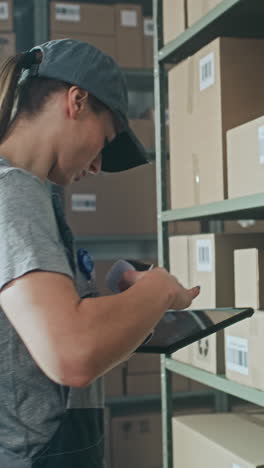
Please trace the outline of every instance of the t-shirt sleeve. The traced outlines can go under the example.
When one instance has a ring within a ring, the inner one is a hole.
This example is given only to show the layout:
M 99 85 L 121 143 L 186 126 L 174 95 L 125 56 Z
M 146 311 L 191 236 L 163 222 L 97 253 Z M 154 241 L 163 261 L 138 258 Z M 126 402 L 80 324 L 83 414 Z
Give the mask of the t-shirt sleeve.
M 63 242 L 60 238 L 59 232 L 48 186 L 36 177 L 19 169 L 14 169 L 0 178 L 0 289 L 9 282 L 33 270 L 39 270 L 62 273 L 74 279 L 74 275 L 70 266 Z

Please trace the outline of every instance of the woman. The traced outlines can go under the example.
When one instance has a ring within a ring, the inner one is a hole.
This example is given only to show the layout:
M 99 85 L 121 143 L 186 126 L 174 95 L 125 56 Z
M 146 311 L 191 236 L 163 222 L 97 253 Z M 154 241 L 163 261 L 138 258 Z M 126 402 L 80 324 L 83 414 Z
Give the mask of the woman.
M 106 171 L 120 171 L 146 163 L 144 150 L 127 125 L 127 91 L 121 71 L 112 59 L 89 44 L 67 39 L 47 43 L 5 61 L 0 76 L 0 250 L 1 254 L 0 273 L 1 302 L 0 327 L 0 394 L 2 398 L 0 424 L 0 468 L 90 468 L 103 466 L 103 402 L 100 377 L 131 354 L 144 340 L 168 308 L 186 308 L 199 293 L 198 287 L 187 291 L 165 269 L 156 268 L 146 273 L 133 271 L 125 273 L 122 278 L 123 292 L 112 297 L 95 297 L 92 280 L 87 281 L 81 258 L 77 259 L 74 250 L 72 234 L 63 217 L 58 198 L 50 195 L 50 183 L 65 186 L 89 172 L 96 174 L 102 169 Z

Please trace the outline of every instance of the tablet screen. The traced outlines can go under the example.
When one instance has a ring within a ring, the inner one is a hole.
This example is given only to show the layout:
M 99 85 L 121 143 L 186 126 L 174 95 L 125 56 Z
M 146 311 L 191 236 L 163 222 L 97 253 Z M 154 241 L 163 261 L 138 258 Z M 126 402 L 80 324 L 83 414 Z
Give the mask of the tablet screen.
M 227 308 L 221 309 L 186 310 L 182 311 L 169 310 L 165 314 L 162 319 L 157 325 L 151 338 L 147 343 L 140 346 L 136 352 L 171 353 L 191 343 L 222 329 L 234 323 L 250 316 L 254 313 L 253 309 L 247 308 L 241 309 Z

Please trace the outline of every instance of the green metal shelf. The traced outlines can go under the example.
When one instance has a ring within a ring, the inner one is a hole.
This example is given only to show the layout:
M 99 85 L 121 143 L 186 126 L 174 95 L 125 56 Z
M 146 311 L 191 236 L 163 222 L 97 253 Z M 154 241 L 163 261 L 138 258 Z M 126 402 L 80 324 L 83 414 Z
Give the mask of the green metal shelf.
M 248 387 L 232 381 L 223 376 L 215 375 L 197 368 L 176 361 L 170 358 L 166 358 L 165 363 L 166 369 L 192 379 L 196 381 L 209 386 L 227 394 L 232 395 L 241 399 L 255 404 L 260 406 L 264 406 L 264 393 L 263 391 Z
M 106 399 L 106 406 L 126 406 L 135 405 L 143 403 L 161 402 L 161 394 L 152 394 L 150 395 L 141 395 L 118 397 L 113 397 Z M 206 390 L 204 391 L 196 391 L 194 392 L 190 391 L 173 393 L 172 396 L 174 400 L 182 401 L 190 399 L 190 397 L 195 398 L 199 398 L 210 397 L 214 394 L 210 391 Z
M 112 416 L 120 416 L 126 414 L 134 414 L 140 412 L 161 412 L 161 394 L 156 394 L 154 395 L 148 395 L 128 396 L 107 398 L 105 404 L 110 410 Z M 215 394 L 213 390 L 203 390 L 201 391 L 178 392 L 172 394 L 173 409 L 176 411 L 179 409 L 206 406 L 212 407 L 215 400 Z
M 236 219 L 264 219 L 264 193 L 257 193 L 257 194 L 226 200 L 208 204 L 173 210 L 163 211 L 161 215 L 163 222 L 177 221 L 182 220 L 196 220 L 206 218 L 207 220 Z
M 206 15 L 185 31 L 174 40 L 170 42 L 158 52 L 158 60 L 161 62 L 168 62 L 177 63 L 198 51 L 201 48 L 219 36 L 236 37 L 264 37 L 263 21 L 262 20 L 264 12 L 264 3 L 258 0 L 223 0 L 219 4 Z

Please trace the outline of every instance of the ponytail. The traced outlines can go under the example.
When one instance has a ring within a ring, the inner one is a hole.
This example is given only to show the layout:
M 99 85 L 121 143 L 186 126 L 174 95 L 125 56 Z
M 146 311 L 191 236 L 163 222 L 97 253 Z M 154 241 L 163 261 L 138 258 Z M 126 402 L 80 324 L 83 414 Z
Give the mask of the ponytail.
M 5 60 L 0 70 L 0 143 L 1 143 L 11 122 L 12 113 L 16 99 L 18 83 L 23 70 L 31 67 L 35 63 L 37 58 L 39 64 L 39 56 L 36 52 L 40 51 L 31 51 L 33 52 L 20 53 Z

